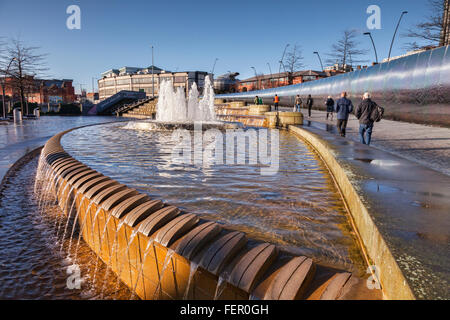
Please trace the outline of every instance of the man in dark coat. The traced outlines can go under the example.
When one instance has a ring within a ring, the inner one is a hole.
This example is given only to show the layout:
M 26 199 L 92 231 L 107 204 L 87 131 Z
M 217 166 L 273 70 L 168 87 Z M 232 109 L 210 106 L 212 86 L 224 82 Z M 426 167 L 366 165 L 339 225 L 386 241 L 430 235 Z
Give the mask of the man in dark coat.
M 350 113 L 353 112 L 353 105 L 351 100 L 347 99 L 347 92 L 342 92 L 341 97 L 341 98 L 336 101 L 335 112 L 336 110 L 337 116 L 337 125 L 339 133 L 342 137 L 346 137 L 346 129 L 349 116 Z
M 361 143 L 365 144 L 370 145 L 374 122 L 371 118 L 371 115 L 374 109 L 377 108 L 377 104 L 371 100 L 371 95 L 367 92 L 363 95 L 363 100 L 360 104 L 356 109 L 355 114 L 358 119 L 360 124 L 359 131 L 360 139 Z
M 331 115 L 331 121 L 333 121 L 334 109 L 334 105 L 335 103 L 331 96 L 328 96 L 328 97 L 325 103 L 326 107 L 326 118 L 328 121 L 329 115 Z
M 312 95 L 308 95 L 308 97 L 306 103 L 306 104 L 308 108 L 308 114 L 310 118 L 311 116 L 311 111 L 314 101 L 312 97 L 310 96 Z

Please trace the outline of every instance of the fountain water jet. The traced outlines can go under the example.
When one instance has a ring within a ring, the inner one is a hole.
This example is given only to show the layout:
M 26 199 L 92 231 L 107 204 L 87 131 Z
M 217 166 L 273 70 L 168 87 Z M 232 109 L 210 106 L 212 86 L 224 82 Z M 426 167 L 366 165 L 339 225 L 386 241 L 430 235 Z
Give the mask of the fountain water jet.
M 202 122 L 202 129 L 216 128 L 233 129 L 240 125 L 233 123 L 227 123 L 216 119 L 214 100 L 215 96 L 213 87 L 210 78 L 206 77 L 203 91 L 203 95 L 200 99 L 198 88 L 195 82 L 191 87 L 187 99 L 182 88 L 175 89 L 171 80 L 163 81 L 160 86 L 158 100 L 156 108 L 156 120 L 149 120 L 133 122 L 129 122 L 124 128 L 128 129 L 149 130 L 174 130 L 180 128 L 194 130 L 194 123 L 198 122 Z
M 214 93 L 210 78 L 206 76 L 205 81 L 203 97 L 199 100 L 199 94 L 196 82 L 192 85 L 187 102 L 182 88 L 174 90 L 172 81 L 163 81 L 160 86 L 160 90 L 157 108 L 156 120 L 162 122 L 182 122 L 205 121 L 215 121 L 216 119 L 214 105 Z

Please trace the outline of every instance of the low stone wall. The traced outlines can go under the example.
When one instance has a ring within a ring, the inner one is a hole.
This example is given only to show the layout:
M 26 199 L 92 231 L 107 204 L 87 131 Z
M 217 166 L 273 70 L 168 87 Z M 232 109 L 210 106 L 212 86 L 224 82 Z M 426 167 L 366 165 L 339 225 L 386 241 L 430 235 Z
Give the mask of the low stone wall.
M 51 172 L 52 191 L 55 195 L 63 213 L 73 217 L 77 211 L 79 228 L 84 240 L 124 283 L 142 299 L 248 299 L 252 297 L 256 299 L 380 299 L 380 292 L 367 289 L 365 281 L 347 272 L 340 272 L 328 267 L 316 265 L 310 258 L 293 256 L 280 250 L 277 246 L 248 239 L 244 233 L 231 230 L 214 222 L 202 220 L 196 215 L 184 212 L 175 207 L 141 193 L 93 170 L 70 156 L 61 146 L 60 139 L 69 130 L 53 136 L 45 145 L 42 151 L 39 166 Z M 73 205 L 74 213 L 68 214 Z
M 249 115 L 263 115 L 267 112 L 270 112 L 271 108 L 271 106 L 269 105 L 250 105 L 248 106 L 249 110 Z
M 365 254 L 370 261 L 379 268 L 379 275 L 383 292 L 388 299 L 406 300 L 415 299 L 414 295 L 390 250 L 369 213 L 369 209 L 365 206 L 347 175 L 346 171 L 338 162 L 328 146 L 326 141 L 320 138 L 319 136 L 297 126 L 289 126 L 289 130 L 300 137 L 314 148 L 319 154 L 333 176 L 346 202 L 349 211 L 352 217 L 355 231 L 360 239 Z
M 228 105 L 233 108 L 245 107 L 246 105 L 247 104 L 243 101 L 231 101 L 226 103 L 228 104 Z
M 303 123 L 303 114 L 299 112 L 282 112 L 276 111 L 274 112 L 266 112 L 265 115 L 268 120 L 268 126 L 272 128 L 279 127 L 284 128 L 288 128 L 289 125 L 302 125 Z

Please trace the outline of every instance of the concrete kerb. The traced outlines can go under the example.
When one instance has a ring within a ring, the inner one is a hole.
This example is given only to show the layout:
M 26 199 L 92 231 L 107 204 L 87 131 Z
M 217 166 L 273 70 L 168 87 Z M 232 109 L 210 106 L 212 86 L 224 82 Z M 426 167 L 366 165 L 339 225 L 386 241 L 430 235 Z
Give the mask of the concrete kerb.
M 383 292 L 386 298 L 400 300 L 405 299 L 410 300 L 415 298 L 413 293 L 390 250 L 371 217 L 368 209 L 363 203 L 354 187 L 350 181 L 345 171 L 340 165 L 332 153 L 327 145 L 328 143 L 319 136 L 304 129 L 296 126 L 289 126 L 289 130 L 295 134 L 315 149 L 323 162 L 327 167 L 343 197 L 345 203 L 348 209 L 353 227 L 359 239 L 361 247 L 367 262 L 369 265 L 374 264 L 381 270 L 379 276 Z

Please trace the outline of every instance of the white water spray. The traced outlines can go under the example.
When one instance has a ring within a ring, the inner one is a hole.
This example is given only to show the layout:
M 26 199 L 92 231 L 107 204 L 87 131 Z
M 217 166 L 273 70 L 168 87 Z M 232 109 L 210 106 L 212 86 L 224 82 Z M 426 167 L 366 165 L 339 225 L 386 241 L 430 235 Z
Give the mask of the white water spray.
M 205 83 L 203 92 L 203 96 L 199 101 L 199 94 L 196 82 L 193 84 L 189 92 L 189 95 L 187 101 L 183 89 L 180 87 L 175 91 L 171 80 L 163 81 L 160 86 L 159 95 L 157 106 L 156 120 L 163 122 L 183 122 L 206 121 L 212 121 L 216 120 L 214 104 L 214 91 L 209 75 L 205 79 Z

